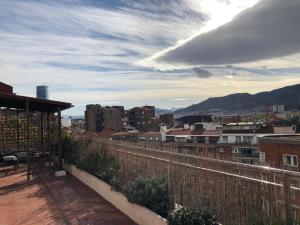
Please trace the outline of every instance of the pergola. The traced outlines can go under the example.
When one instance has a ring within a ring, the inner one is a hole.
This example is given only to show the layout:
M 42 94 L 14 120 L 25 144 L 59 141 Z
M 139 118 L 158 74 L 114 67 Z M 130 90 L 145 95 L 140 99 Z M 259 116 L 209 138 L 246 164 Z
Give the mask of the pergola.
M 27 166 L 27 178 L 29 181 L 33 165 L 42 158 L 43 163 L 48 162 L 49 165 L 56 163 L 61 170 L 62 166 L 62 144 L 61 121 L 61 111 L 65 110 L 72 107 L 71 103 L 48 100 L 35 98 L 0 92 L 0 153 L 5 154 L 10 154 L 25 153 Z

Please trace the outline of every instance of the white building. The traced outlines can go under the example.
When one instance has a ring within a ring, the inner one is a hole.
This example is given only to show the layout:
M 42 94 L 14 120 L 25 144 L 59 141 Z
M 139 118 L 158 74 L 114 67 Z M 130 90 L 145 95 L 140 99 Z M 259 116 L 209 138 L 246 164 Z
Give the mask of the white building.
M 245 163 L 254 164 L 262 164 L 264 161 L 264 154 L 259 151 L 258 143 L 258 139 L 265 136 L 280 135 L 290 135 L 295 133 L 295 130 L 291 127 L 275 127 L 269 124 L 259 123 L 234 123 L 228 124 L 223 126 L 223 133 L 219 137 L 218 145 L 230 147 L 233 155 L 237 161 Z

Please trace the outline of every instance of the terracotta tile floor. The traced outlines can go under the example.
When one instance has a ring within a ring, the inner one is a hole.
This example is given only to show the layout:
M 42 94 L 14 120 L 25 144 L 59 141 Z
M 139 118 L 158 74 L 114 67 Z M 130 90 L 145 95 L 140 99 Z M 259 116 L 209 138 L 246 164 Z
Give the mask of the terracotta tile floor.
M 18 224 L 25 225 L 64 224 L 85 224 L 108 225 L 134 225 L 136 224 L 114 207 L 95 192 L 70 175 L 62 178 L 57 178 L 53 176 L 49 176 L 48 173 L 44 176 L 35 177 L 31 182 L 26 182 L 26 172 L 20 172 L 0 178 L 0 225 L 13 225 Z

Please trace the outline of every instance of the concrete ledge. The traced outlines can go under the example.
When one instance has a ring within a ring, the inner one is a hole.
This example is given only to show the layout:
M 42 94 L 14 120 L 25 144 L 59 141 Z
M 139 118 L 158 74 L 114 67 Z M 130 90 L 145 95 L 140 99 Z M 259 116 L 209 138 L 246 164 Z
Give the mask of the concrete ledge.
M 167 221 L 159 215 L 144 207 L 128 202 L 127 198 L 121 193 L 113 191 L 112 190 L 111 186 L 102 181 L 98 178 L 94 176 L 71 165 L 72 166 L 65 165 L 64 168 L 75 177 L 95 191 L 99 194 L 105 199 L 113 205 L 139 225 L 167 225 Z
M 55 176 L 58 177 L 66 176 L 66 171 L 64 170 L 58 170 L 60 171 L 55 171 Z

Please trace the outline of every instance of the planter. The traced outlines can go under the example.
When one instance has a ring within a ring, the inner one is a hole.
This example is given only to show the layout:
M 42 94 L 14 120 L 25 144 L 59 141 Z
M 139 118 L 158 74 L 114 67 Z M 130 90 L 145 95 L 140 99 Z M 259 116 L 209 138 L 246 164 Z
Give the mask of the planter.
M 163 218 L 157 214 L 146 208 L 129 202 L 125 196 L 121 193 L 113 191 L 111 186 L 106 183 L 102 181 L 98 178 L 84 171 L 79 169 L 72 165 L 71 166 L 65 165 L 64 168 L 75 177 L 95 191 L 105 199 L 113 205 L 139 225 L 167 225 L 167 221 Z

